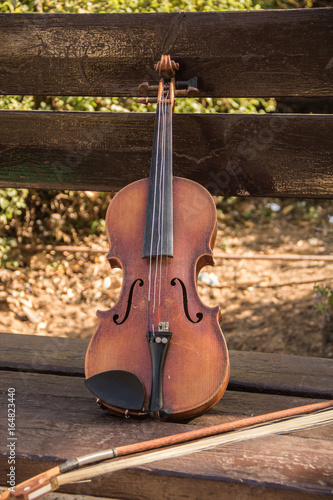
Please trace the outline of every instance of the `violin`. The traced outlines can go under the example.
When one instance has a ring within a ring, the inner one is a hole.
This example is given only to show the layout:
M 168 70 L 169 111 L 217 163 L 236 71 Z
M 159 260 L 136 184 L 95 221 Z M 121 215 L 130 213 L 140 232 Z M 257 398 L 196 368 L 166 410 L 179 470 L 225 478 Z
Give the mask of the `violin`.
M 206 265 L 213 265 L 212 251 L 217 233 L 217 218 L 214 200 L 204 187 L 190 180 L 172 176 L 172 114 L 176 95 L 193 95 L 195 88 L 177 89 L 174 75 L 179 66 L 167 55 L 163 55 L 155 67 L 161 76 L 158 88 L 157 105 L 150 176 L 130 184 L 117 193 L 108 207 L 106 218 L 106 229 L 109 242 L 108 260 L 112 268 L 122 268 L 123 280 L 120 296 L 115 306 L 108 311 L 98 311 L 99 325 L 89 344 L 85 361 L 86 385 L 101 406 L 118 415 L 138 417 L 148 415 L 156 419 L 175 420 L 193 417 L 209 409 L 220 400 L 226 388 L 229 377 L 229 360 L 227 346 L 219 322 L 221 316 L 218 307 L 208 307 L 199 300 L 196 284 L 199 272 Z M 153 88 L 146 84 L 148 94 Z

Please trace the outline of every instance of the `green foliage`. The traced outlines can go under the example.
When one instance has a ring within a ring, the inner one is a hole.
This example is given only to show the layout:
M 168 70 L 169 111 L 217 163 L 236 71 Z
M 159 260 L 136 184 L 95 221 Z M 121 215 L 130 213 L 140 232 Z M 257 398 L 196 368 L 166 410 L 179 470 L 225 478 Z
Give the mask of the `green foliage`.
M 314 287 L 315 296 L 314 307 L 314 312 L 317 319 L 319 319 L 323 326 L 323 339 L 325 344 L 331 346 L 333 342 L 333 289 L 329 286 L 322 286 L 318 285 Z
M 139 104 L 135 98 L 66 96 L 45 96 L 41 97 L 25 96 L 4 96 L 0 98 L 0 109 L 23 110 L 87 111 L 112 112 L 155 112 L 157 105 L 149 105 Z M 276 111 L 276 105 L 275 100 L 235 98 L 231 99 L 211 98 L 189 98 L 187 99 L 177 99 L 175 103 L 175 113 L 229 113 L 233 114 L 246 113 L 258 113 L 262 114 Z
M 267 9 L 287 9 L 294 8 L 292 9 L 299 8 L 310 8 L 314 7 L 314 0 L 258 0 L 258 3 L 262 8 Z
M 10 235 L 11 232 L 16 233 L 15 228 L 16 230 L 17 223 L 26 207 L 26 199 L 28 195 L 28 189 L 22 189 L 22 190 L 10 188 L 11 189 L 0 190 L 0 227 L 5 228 L 4 236 L 0 238 L 0 268 L 7 264 L 18 266 L 19 262 L 16 258 L 10 258 L 12 247 L 16 245 L 17 243 L 16 237 Z
M 49 13 L 63 12 L 70 13 L 112 13 L 117 12 L 121 13 L 140 12 L 160 12 L 183 11 L 191 12 L 198 11 L 246 10 L 260 7 L 252 3 L 252 0 L 168 0 L 113 0 L 109 1 L 93 0 L 67 0 L 63 1 L 53 0 L 30 0 L 26 1 L 10 0 L 0 3 L 0 12 L 14 13 L 24 13 L 28 12 Z
M 16 243 L 16 238 L 5 237 L 4 238 L 0 238 L 0 267 L 4 267 L 7 265 L 18 267 L 19 265 L 19 261 L 16 257 L 12 257 L 12 247 L 15 247 Z
M 30 190 L 27 202 L 28 207 L 33 207 L 33 209 L 28 208 L 29 230 L 29 234 L 23 231 L 21 236 L 26 237 L 33 234 L 36 239 L 42 241 L 53 241 L 69 243 L 72 241 L 79 243 L 84 236 L 90 234 L 100 234 L 105 232 L 105 225 L 102 217 L 105 213 L 108 205 L 111 199 L 111 195 L 106 193 L 63 191 L 64 192 Z
M 0 99 L 0 109 L 21 110 L 31 110 L 35 108 L 35 102 L 33 97 L 31 96 L 2 96 Z
M 333 313 L 333 290 L 328 286 L 316 285 L 314 288 L 315 296 L 314 311 L 321 317 L 322 321 L 327 321 L 332 317 Z
M 0 207 L 1 211 L 0 216 L 0 222 L 5 225 L 6 225 L 14 218 L 22 214 L 22 209 L 26 209 L 26 204 L 25 200 L 28 194 L 28 189 L 15 189 L 11 188 L 4 190 L 0 190 Z
M 208 98 L 196 99 L 190 98 L 192 99 L 180 99 L 175 102 L 175 113 L 223 113 L 238 114 L 243 113 L 247 114 L 252 113 L 267 113 L 276 111 L 276 104 L 274 99 L 264 100 L 266 99 L 224 98 Z
M 321 207 L 317 205 L 315 200 L 313 200 L 309 202 L 309 200 L 305 200 L 301 201 L 296 201 L 294 202 L 295 212 L 299 215 L 301 215 L 303 219 L 310 221 L 318 221 L 321 217 Z

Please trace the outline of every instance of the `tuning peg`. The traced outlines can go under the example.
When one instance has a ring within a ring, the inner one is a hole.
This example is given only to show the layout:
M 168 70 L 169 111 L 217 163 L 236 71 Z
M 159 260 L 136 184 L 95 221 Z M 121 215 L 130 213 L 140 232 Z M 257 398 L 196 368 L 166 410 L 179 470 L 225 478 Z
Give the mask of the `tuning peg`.
M 140 84 L 138 88 L 139 92 L 143 95 L 148 96 L 150 92 L 158 92 L 159 85 L 149 85 L 149 83 L 148 82 L 144 82 Z
M 196 97 L 199 93 L 197 86 L 197 77 L 195 77 L 187 81 L 177 81 L 176 84 L 176 88 L 175 95 L 177 96 Z
M 145 104 L 157 103 L 158 99 L 157 98 L 145 97 L 141 97 L 143 98 L 138 98 L 137 101 L 138 103 Z

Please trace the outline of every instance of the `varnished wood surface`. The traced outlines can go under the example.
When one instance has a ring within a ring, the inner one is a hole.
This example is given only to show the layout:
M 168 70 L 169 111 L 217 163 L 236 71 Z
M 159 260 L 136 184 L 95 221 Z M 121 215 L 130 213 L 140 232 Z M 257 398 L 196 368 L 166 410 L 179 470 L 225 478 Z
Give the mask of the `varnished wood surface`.
M 65 487 L 68 492 L 125 498 L 150 499 L 156 498 L 157 491 L 161 499 L 186 498 L 211 498 L 214 494 L 217 498 L 234 499 L 236 494 L 247 494 L 246 498 L 255 498 L 263 484 L 267 495 L 258 498 L 303 498 L 320 498 L 324 494 L 329 495 L 333 486 L 333 425 L 314 429 L 299 431 L 295 435 L 266 437 L 223 447 L 174 460 L 167 460 L 96 479 L 90 484 Z M 211 411 L 187 423 L 159 423 L 147 419 L 142 421 L 121 419 L 101 410 L 85 388 L 82 378 L 40 374 L 1 371 L 0 389 L 1 399 L 5 401 L 8 387 L 16 387 L 17 481 L 22 480 L 65 459 L 100 449 L 158 437 L 193 429 L 198 425 L 202 426 L 313 402 L 311 398 L 297 398 L 275 395 L 227 391 L 223 398 L 218 414 Z M 6 404 L 1 404 L 0 435 L 7 435 L 7 424 L 5 416 Z M 6 470 L 5 446 L 0 447 L 0 468 Z
M 143 81 L 157 79 L 152 67 L 163 53 L 170 53 L 181 66 L 180 79 L 187 80 L 195 76 L 199 77 L 199 88 L 202 96 L 238 97 L 317 96 L 332 95 L 333 85 L 332 72 L 333 8 L 237 12 L 120 14 L 0 14 L 0 94 L 65 95 L 103 95 L 108 96 L 137 95 L 138 85 Z
M 195 280 L 203 266 L 212 263 L 212 255 L 217 229 L 216 205 L 209 193 L 198 184 L 176 176 L 173 181 L 173 197 L 172 258 L 142 259 L 149 183 L 149 179 L 143 179 L 126 187 L 113 198 L 107 211 L 105 223 L 110 249 L 107 259 L 112 267 L 119 267 L 119 262 L 124 273 L 122 290 L 119 299 L 112 309 L 98 312 L 99 324 L 89 344 L 85 361 L 85 374 L 87 378 L 112 370 L 126 371 L 136 375 L 143 385 L 145 396 L 143 407 L 147 411 L 154 393 L 152 383 L 153 378 L 152 362 L 154 358 L 147 343 L 146 333 L 156 332 L 160 320 L 166 321 L 172 335 L 163 366 L 163 406 L 171 421 L 192 417 L 210 408 L 221 398 L 227 387 L 229 378 L 229 358 L 226 343 L 219 324 L 219 307 L 207 307 L 199 299 Z M 132 304 L 128 317 L 124 316 L 128 303 Z M 141 286 L 132 287 L 139 278 Z M 133 303 L 128 301 L 132 290 L 133 294 Z M 186 291 L 186 299 L 183 295 L 182 286 Z M 152 306 L 147 306 L 147 297 Z M 103 403 L 109 403 L 100 396 Z M 157 230 L 157 239 L 161 236 Z
M 294 356 L 250 352 L 230 351 L 230 362 L 231 368 L 229 389 L 238 391 L 285 394 L 329 398 L 333 398 L 333 388 L 332 384 L 333 370 L 333 360 L 329 359 Z M 33 372 L 49 374 L 70 375 L 76 377 L 84 377 L 84 359 L 86 350 L 88 346 L 88 340 L 37 336 L 29 336 L 16 334 L 0 333 L 0 370 L 10 370 L 23 372 Z
M 174 174 L 200 183 L 215 195 L 233 195 L 315 197 L 328 198 L 333 196 L 333 115 L 236 115 L 174 114 L 173 146 Z M 137 114 L 0 111 L 0 187 L 22 187 L 116 191 L 128 184 L 149 175 L 155 114 Z

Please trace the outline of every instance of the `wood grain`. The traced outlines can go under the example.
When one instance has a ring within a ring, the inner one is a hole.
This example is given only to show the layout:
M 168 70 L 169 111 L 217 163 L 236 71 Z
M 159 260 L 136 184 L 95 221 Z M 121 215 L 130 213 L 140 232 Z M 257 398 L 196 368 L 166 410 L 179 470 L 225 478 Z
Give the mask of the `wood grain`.
M 159 260 L 155 270 L 148 259 L 142 259 L 149 183 L 147 178 L 128 186 L 114 197 L 108 208 L 105 225 L 110 247 L 108 258 L 111 267 L 118 267 L 119 261 L 124 272 L 123 285 L 119 299 L 112 309 L 98 312 L 99 325 L 89 344 L 85 361 L 85 373 L 87 378 L 112 370 L 132 372 L 143 384 L 145 396 L 143 406 L 145 410 L 156 411 L 150 400 L 154 400 L 154 382 L 157 383 L 151 367 L 155 357 L 150 352 L 153 341 L 147 346 L 146 331 L 156 332 L 158 320 L 165 319 L 168 310 L 168 331 L 173 332 L 163 366 L 163 407 L 169 415 L 168 419 L 177 420 L 192 417 L 210 408 L 223 396 L 229 380 L 229 360 L 227 346 L 219 324 L 219 307 L 212 308 L 204 305 L 198 296 L 195 279 L 204 265 L 212 264 L 212 250 L 215 240 L 217 225 L 216 207 L 213 198 L 201 186 L 186 179 L 175 178 L 173 182 L 173 235 L 172 258 Z M 128 317 L 124 315 L 133 289 L 134 275 L 142 282 L 134 288 L 132 309 Z M 147 300 L 149 296 L 150 283 L 154 283 L 154 292 L 159 299 L 147 311 Z M 95 393 L 107 407 L 117 406 Z M 186 299 L 184 299 L 180 282 L 186 289 Z M 125 413 L 121 408 L 115 408 L 115 413 Z M 189 225 L 189 219 L 196 222 Z M 187 313 L 187 300 L 190 308 Z M 160 409 L 159 403 L 154 403 Z
M 326 398 L 333 398 L 332 378 L 333 374 L 333 359 L 313 358 L 297 356 L 235 351 L 230 351 L 230 358 L 231 373 L 230 377 L 229 390 L 256 392 L 270 394 L 283 394 L 307 397 Z M 84 373 L 84 359 L 86 350 L 88 346 L 88 340 L 24 335 L 0 333 L 0 369 L 27 372 L 49 373 L 82 377 Z M 218 412 L 221 404 L 223 406 L 224 397 L 216 407 Z
M 139 84 L 143 81 L 157 79 L 152 67 L 163 53 L 170 53 L 181 66 L 178 79 L 186 80 L 197 75 L 202 96 L 242 97 L 313 96 L 332 95 L 333 85 L 332 73 L 333 69 L 331 48 L 333 40 L 333 8 L 324 9 L 235 12 L 120 14 L 22 14 L 0 15 L 0 94 L 135 96 Z
M 202 498 L 209 498 L 208 492 L 219 498 L 227 483 L 234 485 L 243 484 L 249 493 L 264 484 L 268 487 L 268 495 L 273 493 L 275 489 L 285 490 L 287 495 L 295 492 L 311 494 L 329 494 L 333 484 L 333 439 L 327 439 L 328 434 L 332 437 L 333 426 L 304 430 L 300 435 L 273 436 L 230 445 L 174 460 L 166 460 L 96 480 L 91 484 L 80 486 L 69 486 L 67 491 L 126 498 L 152 498 L 155 493 L 157 478 L 163 483 L 162 499 L 177 498 L 191 479 L 193 484 L 189 491 L 193 493 L 193 485 L 203 494 Z M 17 443 L 17 480 L 21 480 L 43 468 L 48 468 L 64 459 L 105 448 L 153 438 L 193 429 L 198 425 L 203 425 L 203 421 L 186 423 L 167 423 L 144 420 L 120 419 L 100 410 L 85 388 L 82 379 L 73 377 L 2 371 L 0 383 L 1 400 L 5 400 L 7 387 L 16 387 L 17 417 L 16 421 Z M 226 392 L 223 409 L 220 413 L 220 421 L 233 420 L 241 416 L 264 412 L 284 406 L 294 406 L 310 401 L 302 398 L 288 398 L 284 396 Z M 1 404 L 0 433 L 6 436 L 7 424 L 5 416 L 6 404 Z M 6 470 L 5 446 L 0 446 L 0 465 Z M 206 495 L 203 486 L 207 481 Z M 178 479 L 178 485 L 176 491 L 174 484 Z
M 88 500 L 93 500 L 95 496 L 100 500 L 100 496 L 118 500 L 122 499 L 133 500 L 148 500 L 156 498 L 163 500 L 208 500 L 215 498 L 222 500 L 233 500 L 237 499 L 256 500 L 327 500 L 327 495 L 318 492 L 312 493 L 285 488 L 275 488 L 271 485 L 260 485 L 246 484 L 236 481 L 218 481 L 208 478 L 204 480 L 190 475 L 181 475 L 157 473 L 141 469 L 130 470 L 116 472 L 110 476 L 103 476 L 96 478 L 90 483 L 79 485 L 69 485 L 64 487 L 52 497 L 47 496 L 47 500 L 62 499 L 61 491 L 73 495 L 72 500 L 82 499 L 81 495 L 89 495 Z M 55 462 L 40 463 L 35 459 L 28 461 L 17 459 L 17 466 L 21 477 L 24 472 L 24 478 L 31 477 L 55 465 Z M 6 459 L 0 457 L 0 467 L 5 471 Z M 71 500 L 68 496 L 65 500 Z
M 333 141 L 333 115 L 227 115 L 175 114 L 173 139 L 174 147 L 174 174 L 200 183 L 215 195 L 314 197 L 328 198 L 333 196 Z M 124 113 L 23 112 L 0 111 L 1 134 L 0 139 L 0 187 L 15 187 L 116 191 L 128 184 L 149 175 L 155 115 Z

